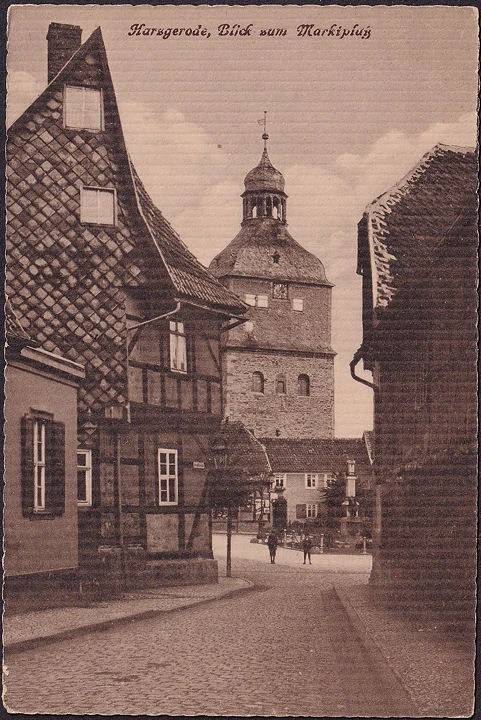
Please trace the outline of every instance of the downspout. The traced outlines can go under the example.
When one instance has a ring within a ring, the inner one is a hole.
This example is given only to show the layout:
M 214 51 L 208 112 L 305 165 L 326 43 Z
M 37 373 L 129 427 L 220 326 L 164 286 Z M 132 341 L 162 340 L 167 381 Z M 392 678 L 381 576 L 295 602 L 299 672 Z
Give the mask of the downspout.
M 355 373 L 355 368 L 363 356 L 363 347 L 362 344 L 354 354 L 353 358 L 349 365 L 351 377 L 356 381 L 360 383 L 365 385 L 370 388 L 375 392 L 379 389 L 377 385 L 373 383 L 362 378 Z

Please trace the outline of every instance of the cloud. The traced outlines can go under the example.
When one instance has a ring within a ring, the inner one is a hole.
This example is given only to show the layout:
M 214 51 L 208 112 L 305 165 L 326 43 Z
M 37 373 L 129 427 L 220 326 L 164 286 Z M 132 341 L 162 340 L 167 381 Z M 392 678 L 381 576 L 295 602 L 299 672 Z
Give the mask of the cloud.
M 184 114 L 173 108 L 168 108 L 159 115 L 143 103 L 127 101 L 118 106 L 127 146 L 131 151 L 133 161 L 149 193 L 154 201 L 170 221 L 181 214 L 185 209 L 198 204 L 206 189 L 215 185 L 225 173 L 229 162 L 227 155 L 214 141 L 202 127 L 186 118 Z

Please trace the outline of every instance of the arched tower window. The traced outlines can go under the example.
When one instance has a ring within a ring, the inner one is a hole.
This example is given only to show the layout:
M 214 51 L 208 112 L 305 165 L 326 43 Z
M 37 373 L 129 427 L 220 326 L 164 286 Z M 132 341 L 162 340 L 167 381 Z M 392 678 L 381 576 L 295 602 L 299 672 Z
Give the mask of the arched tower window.
M 305 374 L 298 375 L 298 395 L 303 396 L 310 396 L 310 383 L 309 376 Z
M 281 395 L 285 395 L 286 393 L 286 380 L 285 375 L 278 375 L 276 379 L 276 394 Z
M 274 196 L 273 203 L 273 209 L 272 213 L 274 218 L 279 219 L 281 219 L 279 198 L 275 197 Z
M 266 213 L 267 217 L 272 217 L 272 199 L 269 195 L 266 199 Z
M 264 375 L 260 372 L 254 372 L 252 375 L 252 391 L 259 393 L 264 393 Z

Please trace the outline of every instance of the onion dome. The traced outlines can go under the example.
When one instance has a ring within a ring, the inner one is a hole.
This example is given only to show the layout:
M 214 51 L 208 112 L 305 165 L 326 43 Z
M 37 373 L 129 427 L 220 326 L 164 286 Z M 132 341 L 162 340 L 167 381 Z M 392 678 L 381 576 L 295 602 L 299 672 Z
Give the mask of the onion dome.
M 280 192 L 283 193 L 285 184 L 284 178 L 281 172 L 274 168 L 269 159 L 266 148 L 264 148 L 261 159 L 258 165 L 247 174 L 244 180 L 245 190 L 257 192 L 262 191 Z

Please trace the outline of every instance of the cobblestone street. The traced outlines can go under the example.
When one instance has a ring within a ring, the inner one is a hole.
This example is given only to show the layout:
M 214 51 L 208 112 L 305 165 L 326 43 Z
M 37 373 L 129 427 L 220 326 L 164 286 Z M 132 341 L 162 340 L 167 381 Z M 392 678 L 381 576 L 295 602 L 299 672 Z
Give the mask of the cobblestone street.
M 5 699 L 9 711 L 28 713 L 72 714 L 89 713 L 110 714 L 353 716 L 396 716 L 396 709 L 369 664 L 369 660 L 357 639 L 332 588 L 333 574 L 345 573 L 346 581 L 365 582 L 370 558 L 358 556 L 343 567 L 344 557 L 314 556 L 312 566 L 303 566 L 300 553 L 281 550 L 276 565 L 269 565 L 267 546 L 247 545 L 247 538 L 234 538 L 233 574 L 256 582 L 257 589 L 211 603 L 60 642 L 7 657 L 8 670 Z M 223 553 L 226 538 L 221 536 L 214 539 L 221 572 L 225 569 L 219 551 Z

